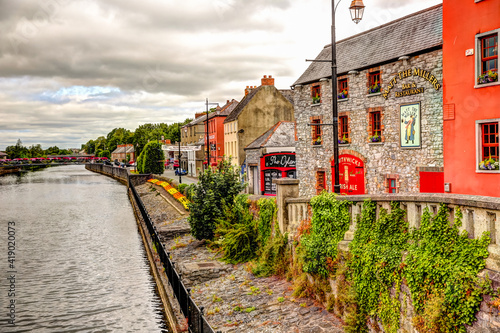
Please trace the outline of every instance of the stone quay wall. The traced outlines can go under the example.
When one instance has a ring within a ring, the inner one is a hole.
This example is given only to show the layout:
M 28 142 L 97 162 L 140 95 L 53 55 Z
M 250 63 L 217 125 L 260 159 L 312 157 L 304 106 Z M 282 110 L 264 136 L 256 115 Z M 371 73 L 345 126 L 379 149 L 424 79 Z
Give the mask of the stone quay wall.
M 348 79 L 349 97 L 338 101 L 338 117 L 347 116 L 349 125 L 349 144 L 339 144 L 339 154 L 349 154 L 360 158 L 365 164 L 365 190 L 367 194 L 383 193 L 387 191 L 386 178 L 397 178 L 397 193 L 418 193 L 420 181 L 418 168 L 426 167 L 442 171 L 443 164 L 442 68 L 442 49 L 430 52 L 360 71 L 356 74 L 339 75 L 339 79 Z M 298 141 L 296 147 L 297 169 L 297 178 L 301 179 L 300 188 L 300 196 L 311 196 L 316 194 L 316 171 L 324 171 L 326 175 L 326 189 L 332 191 L 332 179 L 331 162 L 333 158 L 333 126 L 321 126 L 322 145 L 312 145 L 312 127 L 307 125 L 317 118 L 324 124 L 332 124 L 332 102 L 331 79 L 324 78 L 307 85 L 296 85 L 293 89 Z M 400 105 L 420 102 L 421 147 L 416 148 L 400 148 Z M 374 143 L 368 142 L 371 134 L 370 113 L 380 111 L 381 115 L 382 142 Z M 381 93 L 368 94 L 368 75 L 375 71 L 380 71 L 381 79 Z M 320 84 L 321 103 L 312 104 L 312 86 Z M 431 73 L 427 79 L 413 75 L 413 69 L 421 69 Z M 404 92 L 423 88 L 423 92 L 402 97 L 395 97 Z M 399 74 L 412 69 L 412 75 L 399 77 Z M 390 88 L 392 82 L 392 88 L 385 99 L 383 91 Z M 438 81 L 434 85 L 432 75 Z

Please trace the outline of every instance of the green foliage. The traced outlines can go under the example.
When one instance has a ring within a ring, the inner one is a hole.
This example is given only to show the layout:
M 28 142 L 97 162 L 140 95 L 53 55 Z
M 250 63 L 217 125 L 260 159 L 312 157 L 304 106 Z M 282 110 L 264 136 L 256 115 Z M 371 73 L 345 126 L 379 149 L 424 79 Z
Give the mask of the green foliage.
M 144 172 L 144 162 L 143 164 L 144 159 L 144 155 L 140 154 L 137 158 L 136 164 L 137 163 L 136 167 L 139 174 L 143 174 Z
M 471 324 L 475 319 L 475 314 L 478 310 L 483 294 L 489 292 L 489 284 L 476 276 L 485 266 L 485 260 L 488 256 L 489 234 L 485 233 L 478 239 L 469 239 L 466 232 L 460 232 L 459 228 L 461 224 L 461 213 L 458 209 L 453 225 L 449 223 L 448 208 L 443 204 L 436 215 L 432 217 L 427 208 L 423 213 L 420 228 L 413 231 L 406 261 L 405 277 L 411 292 L 416 313 L 420 316 L 416 320 L 416 324 L 422 331 L 465 332 L 465 324 Z M 436 312 L 427 309 L 439 307 L 440 316 L 434 316 Z
M 188 186 L 188 184 L 182 183 L 177 186 L 177 190 L 181 193 L 184 193 L 184 191 Z
M 259 209 L 258 229 L 259 237 L 259 242 L 261 248 L 267 243 L 268 239 L 271 235 L 272 223 L 276 219 L 277 209 L 276 201 L 277 200 L 273 199 L 262 198 L 258 200 L 257 205 Z
M 405 211 L 400 208 L 398 203 L 392 203 L 390 215 L 385 209 L 380 209 L 380 217 L 376 220 L 376 204 L 368 200 L 364 203 L 361 217 L 357 222 L 357 228 L 354 239 L 350 244 L 351 259 L 348 264 L 349 268 L 349 276 L 355 289 L 356 298 L 360 317 L 370 315 L 379 317 L 386 332 L 396 332 L 399 327 L 399 289 L 402 279 L 401 265 L 403 253 L 408 248 L 408 225 L 405 219 Z M 396 285 L 396 292 L 394 298 L 390 294 L 390 289 Z
M 338 244 L 344 237 L 346 231 L 348 230 L 350 218 L 349 209 L 351 202 L 346 200 L 338 201 L 335 194 L 324 192 L 311 200 L 311 204 L 313 212 L 311 233 L 302 237 L 301 244 L 305 250 L 304 266 L 303 267 L 304 272 L 316 274 L 326 278 L 329 274 L 327 267 L 327 260 L 334 260 L 337 256 L 337 248 Z
M 208 168 L 199 176 L 199 180 L 192 191 L 191 202 L 189 206 L 190 213 L 189 220 L 192 235 L 197 239 L 213 239 L 216 226 L 216 220 L 224 217 L 225 212 L 223 208 L 225 206 L 229 208 L 233 205 L 234 197 L 244 189 L 245 184 L 240 181 L 238 168 L 232 166 L 230 160 L 225 160 L 219 162 L 216 168 Z
M 272 238 L 269 237 L 263 248 L 260 249 L 260 255 L 255 265 L 252 269 L 252 273 L 257 276 L 262 277 L 273 275 L 284 275 L 288 268 L 290 257 L 288 246 L 288 235 L 286 232 L 283 236 L 277 228 L 276 235 Z
M 252 215 L 249 211 L 249 206 L 248 195 L 239 195 L 235 197 L 233 206 L 225 206 L 225 216 L 217 219 L 217 227 L 215 233 L 217 237 L 216 244 L 219 245 L 223 253 L 222 261 L 234 264 L 242 262 L 246 262 L 254 258 L 256 254 L 257 244 L 257 236 L 256 225 Z
M 143 151 L 140 156 L 141 160 L 141 166 L 139 170 L 142 173 L 162 174 L 164 171 L 164 166 L 163 162 L 164 158 L 164 154 L 161 148 L 161 144 L 155 141 L 151 141 L 145 146 Z

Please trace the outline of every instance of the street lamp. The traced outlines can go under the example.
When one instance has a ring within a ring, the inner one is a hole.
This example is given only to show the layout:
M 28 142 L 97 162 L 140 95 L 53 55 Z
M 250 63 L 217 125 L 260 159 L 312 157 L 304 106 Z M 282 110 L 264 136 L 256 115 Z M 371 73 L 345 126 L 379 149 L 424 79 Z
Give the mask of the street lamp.
M 337 73 L 336 50 L 335 25 L 335 12 L 336 8 L 335 4 L 335 0 L 332 0 L 332 24 L 331 28 L 332 50 L 332 58 L 331 62 L 332 66 L 331 84 L 332 88 L 332 102 L 333 124 L 334 159 L 334 193 L 340 193 L 339 160 L 338 133 L 338 115 L 337 92 Z M 356 24 L 361 20 L 364 11 L 364 7 L 362 0 L 353 0 L 350 7 L 351 17 Z M 338 5 L 341 0 L 337 1 L 337 7 Z

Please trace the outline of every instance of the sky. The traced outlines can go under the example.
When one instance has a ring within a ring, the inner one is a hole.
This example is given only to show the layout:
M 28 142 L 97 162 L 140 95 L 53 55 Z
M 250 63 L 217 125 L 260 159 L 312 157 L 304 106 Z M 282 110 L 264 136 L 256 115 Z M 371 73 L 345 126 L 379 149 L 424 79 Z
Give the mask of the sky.
M 104 136 L 114 128 L 121 127 L 132 130 L 145 123 L 170 123 L 182 121 L 205 109 L 205 100 L 223 105 L 229 99 L 241 100 L 246 86 L 258 86 L 263 75 L 273 75 L 277 89 L 288 89 L 309 65 L 304 59 L 314 59 L 325 45 L 331 42 L 331 0 L 183 0 L 0 0 L 0 151 L 20 140 L 27 146 L 40 143 L 44 149 L 56 145 L 60 148 L 78 148 L 89 140 Z M 362 20 L 358 25 L 351 21 L 349 10 L 350 0 L 342 0 L 336 11 L 336 41 L 443 2 L 439 0 L 364 0 L 365 10 Z

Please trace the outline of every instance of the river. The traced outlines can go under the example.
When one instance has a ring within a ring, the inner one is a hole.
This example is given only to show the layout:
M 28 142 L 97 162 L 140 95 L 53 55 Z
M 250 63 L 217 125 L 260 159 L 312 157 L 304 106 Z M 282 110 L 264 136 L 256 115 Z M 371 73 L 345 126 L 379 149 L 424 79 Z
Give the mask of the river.
M 9 175 L 0 178 L 0 332 L 168 332 L 162 312 L 161 302 L 155 291 L 155 285 L 150 273 L 146 255 L 125 186 L 108 177 L 85 170 L 84 165 L 52 167 L 41 171 L 27 173 L 22 176 Z

